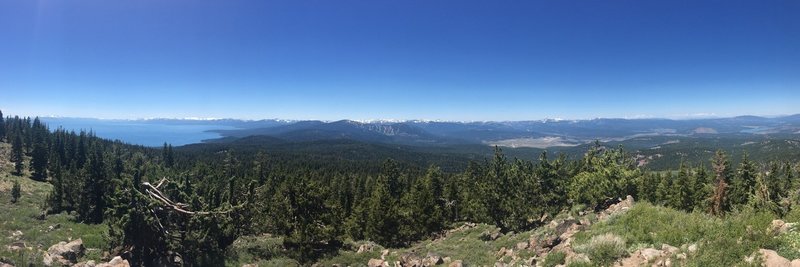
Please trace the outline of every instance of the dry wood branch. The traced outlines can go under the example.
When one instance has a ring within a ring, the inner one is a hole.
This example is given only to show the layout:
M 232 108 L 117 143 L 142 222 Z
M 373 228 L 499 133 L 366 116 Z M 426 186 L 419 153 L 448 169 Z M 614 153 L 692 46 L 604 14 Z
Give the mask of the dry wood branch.
M 145 192 L 152 198 L 162 203 L 167 207 L 178 212 L 191 215 L 223 214 L 230 213 L 232 210 L 218 211 L 204 211 L 196 212 L 183 209 L 189 205 L 182 203 L 174 202 L 161 192 L 158 188 L 168 180 L 164 178 L 155 186 L 147 182 L 143 182 L 142 184 L 145 188 Z

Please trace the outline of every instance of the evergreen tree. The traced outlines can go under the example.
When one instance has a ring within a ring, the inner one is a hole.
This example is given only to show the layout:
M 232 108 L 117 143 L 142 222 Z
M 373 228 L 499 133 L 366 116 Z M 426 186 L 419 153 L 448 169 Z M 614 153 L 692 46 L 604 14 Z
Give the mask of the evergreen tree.
M 719 216 L 730 210 L 730 204 L 727 198 L 730 173 L 729 162 L 725 154 L 722 150 L 718 150 L 712 160 L 712 168 L 715 174 L 714 187 L 713 192 L 709 201 L 709 212 L 713 215 Z
M 775 201 L 771 195 L 768 183 L 765 179 L 765 176 L 760 173 L 756 175 L 756 179 L 753 194 L 749 196 L 748 204 L 753 208 L 758 211 L 768 211 L 772 212 L 776 214 L 784 214 L 780 208 L 779 204 Z
M 693 197 L 694 193 L 691 179 L 690 175 L 689 170 L 684 161 L 682 161 L 680 165 L 678 174 L 673 183 L 671 187 L 672 192 L 670 197 L 671 201 L 671 206 L 677 209 L 687 211 L 691 211 L 694 206 Z
M 627 155 L 621 147 L 617 149 L 607 149 L 601 152 L 597 152 L 600 148 L 592 148 L 587 155 L 592 155 L 590 160 L 584 159 L 583 171 L 577 174 L 573 179 L 570 188 L 569 195 L 574 201 L 594 207 L 604 202 L 609 199 L 624 197 L 627 195 L 635 195 L 636 191 L 636 185 L 635 181 L 639 178 L 641 174 L 640 170 L 634 167 L 632 158 Z
M 541 192 L 542 198 L 542 205 L 548 208 L 547 212 L 553 214 L 559 212 L 559 207 L 565 206 L 567 199 L 567 193 L 564 179 L 560 179 L 558 172 L 557 173 L 558 168 L 552 163 L 548 161 L 547 152 L 543 151 L 539 157 L 539 161 L 535 169 L 535 175 L 537 179 L 541 181 L 540 188 L 546 189 Z
M 710 178 L 708 173 L 706 169 L 703 165 L 699 165 L 694 171 L 692 175 L 693 197 L 692 195 L 694 205 L 693 209 L 703 210 L 702 209 L 708 206 L 706 202 L 710 197 L 712 193 L 713 188 L 712 186 L 713 182 Z
M 31 129 L 33 136 L 32 140 L 33 142 L 33 150 L 31 153 L 31 170 L 33 173 L 33 178 L 40 181 L 44 181 L 47 177 L 47 161 L 49 157 L 50 148 L 48 144 L 49 131 L 45 125 L 41 123 L 38 116 L 33 122 L 33 128 Z
M 731 182 L 728 197 L 729 205 L 733 207 L 747 204 L 750 197 L 755 192 L 756 176 L 756 168 L 754 163 L 748 159 L 748 155 L 746 153 L 742 155 L 742 159 Z
M 18 133 L 16 133 L 12 143 L 12 152 L 11 157 L 15 167 L 15 175 L 21 175 L 24 168 L 24 157 L 22 136 Z
M 61 212 L 64 208 L 64 181 L 61 167 L 59 162 L 53 164 L 55 166 L 52 172 L 52 178 L 51 183 L 53 184 L 53 188 L 52 192 L 48 195 L 47 202 L 50 209 L 50 212 L 55 213 Z
M 656 191 L 661 181 L 659 174 L 654 172 L 646 172 L 637 179 L 637 187 L 638 195 L 639 199 L 655 203 L 657 202 L 657 196 Z
M 381 175 L 374 186 L 374 189 L 368 203 L 367 209 L 368 213 L 365 230 L 365 236 L 369 239 L 379 243 L 385 246 L 395 247 L 403 244 L 400 234 L 400 223 L 397 214 L 398 210 L 397 205 L 397 201 L 391 193 L 390 184 L 388 178 L 392 176 L 385 175 Z
M 659 181 L 658 185 L 656 189 L 656 199 L 655 203 L 671 206 L 673 204 L 671 201 L 672 197 L 671 197 L 673 190 L 672 191 L 673 183 L 674 179 L 671 173 L 667 173 L 665 174 L 659 175 Z
M 172 145 L 165 142 L 163 146 L 162 153 L 162 157 L 164 164 L 165 168 L 172 168 L 174 165 L 174 155 L 172 149 Z
M 3 114 L 1 110 L 0 111 L 0 142 L 2 142 L 6 137 L 6 130 L 5 119 Z
M 382 174 L 383 178 L 379 178 L 386 180 L 386 184 L 388 192 L 393 199 L 399 200 L 403 192 L 401 181 L 401 174 L 400 169 L 398 164 L 395 160 L 389 159 L 384 162 L 382 170 Z
M 105 162 L 101 150 L 97 149 L 91 155 L 84 171 L 83 172 L 86 178 L 82 190 L 81 199 L 78 212 L 83 221 L 89 223 L 101 223 L 103 220 L 103 216 L 106 206 L 106 198 L 105 194 L 108 187 L 108 177 Z
M 430 166 L 424 179 L 418 179 L 415 183 L 409 196 L 410 200 L 410 211 L 407 215 L 412 217 L 408 220 L 412 223 L 409 235 L 412 240 L 422 238 L 428 234 L 440 231 L 444 228 L 445 218 L 443 212 L 442 198 L 443 188 L 441 179 L 442 173 L 438 167 Z
M 283 192 L 287 199 L 288 206 L 284 207 L 288 213 L 289 223 L 288 221 L 289 228 L 287 236 L 283 243 L 288 247 L 293 248 L 300 254 L 298 258 L 307 261 L 313 260 L 318 256 L 316 252 L 326 245 L 333 245 L 342 241 L 335 239 L 339 234 L 337 229 L 333 227 L 332 215 L 329 211 L 335 208 L 327 201 L 328 197 L 327 193 L 322 186 L 311 180 L 301 179 L 297 182 L 296 186 L 284 187 L 288 191 Z
M 16 180 L 14 180 L 11 192 L 12 197 L 11 201 L 12 203 L 16 203 L 19 199 L 21 195 L 21 188 L 19 182 Z

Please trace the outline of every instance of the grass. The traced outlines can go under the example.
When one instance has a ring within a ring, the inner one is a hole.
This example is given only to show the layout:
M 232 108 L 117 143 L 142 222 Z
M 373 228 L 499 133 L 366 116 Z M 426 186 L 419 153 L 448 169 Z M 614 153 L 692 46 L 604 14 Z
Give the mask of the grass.
M 507 263 L 512 260 L 508 257 L 504 257 L 495 254 L 503 247 L 516 250 L 515 245 L 520 242 L 527 242 L 533 231 L 503 235 L 492 241 L 484 241 L 484 233 L 500 232 L 498 228 L 492 225 L 484 224 L 475 224 L 477 226 L 448 234 L 445 238 L 423 240 L 407 248 L 391 249 L 391 253 L 385 257 L 388 262 L 398 261 L 400 256 L 406 253 L 414 253 L 422 257 L 430 252 L 443 257 L 449 257 L 452 261 L 461 260 L 465 266 L 493 266 L 499 259 Z M 340 264 L 346 266 L 358 266 L 365 265 L 371 258 L 380 258 L 380 249 L 376 249 L 371 252 L 357 253 L 351 249 L 341 251 L 335 256 L 320 261 L 321 266 L 329 266 L 333 264 Z M 519 258 L 523 259 L 534 256 L 530 250 L 517 252 Z M 456 224 L 451 228 L 457 228 L 460 224 Z
M 565 253 L 558 251 L 557 252 L 553 252 L 549 253 L 546 255 L 542 264 L 543 267 L 553 267 L 565 263 L 566 255 Z
M 733 213 L 723 218 L 718 218 L 700 213 L 687 213 L 645 203 L 638 203 L 626 213 L 594 225 L 589 229 L 576 235 L 576 245 L 590 243 L 593 237 L 609 233 L 619 236 L 624 240 L 629 253 L 637 248 L 647 246 L 660 248 L 663 243 L 678 247 L 685 244 L 698 244 L 699 250 L 688 258 L 685 266 L 735 266 L 744 264 L 743 259 L 759 248 L 774 249 L 781 246 L 781 240 L 777 238 L 767 230 L 775 216 L 771 213 L 748 210 Z
M 52 245 L 62 241 L 67 241 L 82 238 L 84 245 L 87 249 L 87 254 L 80 260 L 99 260 L 102 256 L 102 251 L 106 248 L 107 240 L 107 225 L 89 225 L 76 222 L 73 216 L 65 213 L 47 216 L 44 220 L 38 220 L 42 204 L 52 187 L 49 183 L 35 181 L 28 178 L 30 174 L 25 173 L 21 176 L 13 176 L 8 164 L 0 164 L 0 213 L 3 217 L 0 221 L 0 233 L 4 244 L 0 245 L 0 257 L 3 261 L 11 263 L 17 266 L 40 265 L 45 251 Z M 17 203 L 11 203 L 11 186 L 14 181 L 19 181 L 21 188 L 21 196 Z M 9 245 L 16 242 L 24 242 L 27 248 L 20 250 L 10 250 Z M 49 227 L 58 225 L 58 229 L 50 230 Z M 13 236 L 18 230 L 23 235 Z
M 617 259 L 627 255 L 625 239 L 613 234 L 607 233 L 600 235 L 594 236 L 587 242 L 574 248 L 576 252 L 587 254 L 593 262 L 601 266 L 608 266 L 614 263 Z
M 256 264 L 259 266 L 301 266 L 297 261 L 289 258 L 283 246 L 283 238 L 269 235 L 261 235 L 259 236 L 247 236 L 241 237 L 234 242 L 228 250 L 226 256 L 226 266 L 241 266 L 245 264 Z

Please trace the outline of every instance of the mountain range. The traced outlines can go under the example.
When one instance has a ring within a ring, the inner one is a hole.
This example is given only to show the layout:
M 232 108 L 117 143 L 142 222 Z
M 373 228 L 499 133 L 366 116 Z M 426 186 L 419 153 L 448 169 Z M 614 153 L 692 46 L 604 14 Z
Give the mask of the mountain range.
M 791 137 L 800 135 L 800 114 L 771 118 L 754 116 L 685 120 L 657 119 L 613 119 L 567 120 L 511 121 L 497 122 L 448 122 L 411 120 L 407 121 L 383 121 L 363 122 L 344 120 L 328 122 L 315 120 L 301 121 L 268 120 L 254 121 L 219 121 L 236 129 L 209 130 L 220 134 L 224 138 L 205 141 L 208 142 L 225 142 L 251 136 L 268 136 L 292 142 L 301 142 L 340 139 L 346 139 L 374 143 L 413 145 L 425 145 L 481 144 L 514 147 L 526 147 L 543 148 L 557 146 L 576 146 L 597 140 L 606 142 L 627 140 L 639 137 L 655 136 L 696 137 L 745 136 L 760 136 Z

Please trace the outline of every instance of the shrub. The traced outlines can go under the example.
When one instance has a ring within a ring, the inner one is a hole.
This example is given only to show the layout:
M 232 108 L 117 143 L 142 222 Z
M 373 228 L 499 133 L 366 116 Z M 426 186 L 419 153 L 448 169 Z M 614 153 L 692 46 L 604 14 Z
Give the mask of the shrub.
M 21 195 L 21 188 L 19 182 L 15 180 L 13 184 L 12 191 L 11 190 L 12 198 L 12 203 L 16 203 L 19 199 Z
M 609 233 L 592 237 L 586 244 L 575 247 L 575 251 L 587 254 L 594 263 L 601 266 L 609 266 L 617 259 L 627 254 L 625 240 L 619 236 Z
M 543 266 L 546 267 L 553 267 L 565 263 L 566 254 L 560 251 L 556 251 L 558 252 L 552 252 L 547 254 L 543 262 Z
M 593 263 L 585 261 L 576 261 L 569 264 L 568 267 L 594 267 L 595 265 Z

